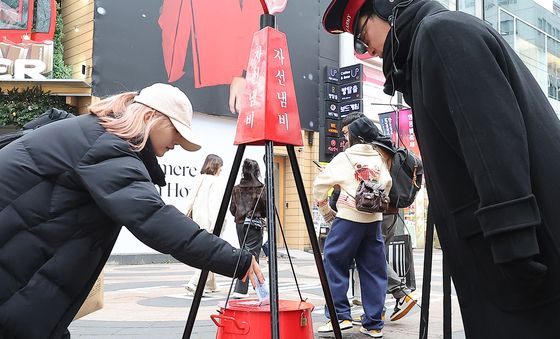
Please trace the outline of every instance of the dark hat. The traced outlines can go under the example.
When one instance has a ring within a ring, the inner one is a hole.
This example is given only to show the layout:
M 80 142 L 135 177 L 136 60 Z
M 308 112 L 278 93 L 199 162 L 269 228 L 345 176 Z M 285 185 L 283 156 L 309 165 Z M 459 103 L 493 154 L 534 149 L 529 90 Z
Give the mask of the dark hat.
M 354 33 L 355 23 L 360 9 L 367 0 L 333 0 L 325 12 L 323 18 L 323 26 L 328 33 L 339 34 L 345 32 L 353 34 Z
M 377 127 L 372 120 L 366 117 L 363 117 L 356 120 L 349 125 L 348 129 L 353 138 L 357 139 L 365 143 L 371 143 L 379 146 L 393 153 L 395 152 L 395 148 L 390 138 L 381 133 Z

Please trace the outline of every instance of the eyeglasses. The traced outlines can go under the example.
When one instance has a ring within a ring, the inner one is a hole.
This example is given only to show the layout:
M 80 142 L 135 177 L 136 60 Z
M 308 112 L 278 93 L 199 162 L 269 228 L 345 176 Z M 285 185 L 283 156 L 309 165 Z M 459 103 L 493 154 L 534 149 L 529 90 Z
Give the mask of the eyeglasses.
M 364 54 L 368 52 L 368 45 L 363 41 L 363 37 L 366 26 L 368 21 L 370 17 L 368 16 L 365 21 L 360 30 L 358 34 L 354 36 L 354 48 L 357 54 Z

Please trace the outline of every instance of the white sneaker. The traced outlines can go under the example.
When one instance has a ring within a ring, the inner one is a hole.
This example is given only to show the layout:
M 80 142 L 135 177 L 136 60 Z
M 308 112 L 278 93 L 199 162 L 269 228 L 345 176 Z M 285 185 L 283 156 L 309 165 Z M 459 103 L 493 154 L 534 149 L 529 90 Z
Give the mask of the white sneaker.
M 366 314 L 362 314 L 358 316 L 353 316 L 352 324 L 357 326 L 361 326 L 363 322 L 363 319 L 365 315 Z M 385 308 L 382 312 L 381 319 L 382 320 L 384 321 L 385 319 Z
M 196 286 L 193 284 L 188 284 L 184 286 L 187 291 L 187 295 L 192 296 L 194 296 L 196 291 Z M 210 292 L 209 290 L 205 289 L 204 290 L 202 296 L 203 297 L 207 297 Z
M 189 283 L 185 285 L 184 285 L 186 290 L 194 294 L 194 293 L 196 290 L 196 285 L 192 284 L 193 283 Z
M 417 302 L 417 301 L 409 295 L 404 296 L 404 297 L 397 299 L 395 307 L 393 312 L 390 317 L 390 321 L 396 321 L 402 318 L 407 315 Z
M 244 294 L 242 293 L 234 292 L 232 295 L 233 298 L 235 299 L 239 299 L 248 298 L 249 296 L 249 294 L 248 293 Z
M 317 332 L 320 333 L 324 333 L 333 332 L 333 329 L 331 321 L 328 321 L 326 324 L 318 328 Z M 351 329 L 353 326 L 351 321 L 349 320 L 342 320 L 344 321 L 339 321 L 339 324 L 340 330 L 344 330 Z
M 366 328 L 362 327 L 361 327 L 359 331 L 362 333 L 367 335 L 373 338 L 382 338 L 383 336 L 382 330 L 380 329 L 375 329 L 367 330 Z
M 364 316 L 364 314 L 360 314 L 362 315 L 356 315 L 352 317 L 352 324 L 357 326 L 361 326 L 362 325 L 362 321 Z

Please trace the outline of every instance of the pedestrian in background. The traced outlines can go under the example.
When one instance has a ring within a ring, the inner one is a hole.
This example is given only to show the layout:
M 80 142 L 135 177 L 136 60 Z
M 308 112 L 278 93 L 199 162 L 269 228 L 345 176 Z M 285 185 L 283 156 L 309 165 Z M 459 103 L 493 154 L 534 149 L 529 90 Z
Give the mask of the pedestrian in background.
M 396 321 L 407 315 L 417 302 L 411 294 L 413 292 L 406 286 L 390 264 L 388 262 L 387 269 L 387 294 L 391 294 L 395 299 L 395 306 L 389 318 L 390 321 Z M 386 161 L 390 170 L 392 165 L 391 161 L 396 149 L 390 138 L 382 134 L 374 124 L 371 128 L 371 139 L 366 140 L 375 145 L 376 149 Z M 386 214 L 383 215 L 382 230 L 386 253 L 393 238 L 394 238 L 398 214 Z M 369 119 L 362 113 L 351 113 L 344 117 L 341 122 L 341 129 L 346 139 L 349 140 L 349 135 L 348 126 L 353 122 L 359 119 Z M 356 288 L 352 302 L 358 306 L 362 305 L 359 273 L 355 275 L 355 282 Z M 354 325 L 361 325 L 363 314 L 353 318 Z M 332 198 L 329 202 L 331 206 L 337 202 Z M 409 269 L 414 270 L 413 265 L 408 265 Z M 385 308 L 382 315 L 385 319 Z
M 187 197 L 186 206 L 186 214 L 202 228 L 206 230 L 210 233 L 213 233 L 219 209 L 215 207 L 220 205 L 223 198 L 224 188 L 221 184 L 218 177 L 222 171 L 223 163 L 222 158 L 214 154 L 209 154 L 205 160 L 199 175 L 196 179 L 192 188 Z M 213 293 L 219 291 L 215 278 L 214 272 L 209 272 L 205 287 L 204 293 L 212 292 Z M 189 293 L 194 295 L 200 275 L 201 271 L 197 269 L 185 287 Z
M 238 260 L 240 264 L 235 278 L 252 277 L 254 271 L 260 281 L 265 282 L 257 263 L 249 252 L 233 248 L 225 241 L 207 232 L 173 206 L 165 204 L 152 182 L 162 172 L 156 159 L 178 144 L 188 152 L 200 149 L 191 125 L 193 111 L 188 97 L 177 88 L 166 84 L 155 84 L 140 91 L 120 94 L 102 100 L 89 107 L 90 114 L 49 124 L 19 138 L 0 150 L 0 291 L 0 339 L 70 338 L 68 327 L 86 298 L 107 260 L 123 225 L 141 241 L 159 252 L 169 254 L 190 266 L 207 269 L 231 277 Z
M 248 250 L 258 262 L 263 241 L 263 233 L 264 219 L 266 216 L 266 190 L 265 186 L 260 180 L 260 169 L 257 161 L 250 159 L 245 159 L 242 166 L 242 176 L 238 185 L 234 186 L 232 193 L 232 199 L 230 205 L 230 212 L 234 217 L 238 237 L 241 248 Z M 233 296 L 235 298 L 243 298 L 248 296 L 248 281 L 237 280 Z
M 361 278 L 362 295 L 364 314 L 360 330 L 361 332 L 377 338 L 381 337 L 384 324 L 382 317 L 387 285 L 387 267 L 384 244 L 381 229 L 383 214 L 357 211 L 354 197 L 358 187 L 357 168 L 363 180 L 376 180 L 389 193 L 392 181 L 386 162 L 374 147 L 367 142 L 372 139 L 371 134 L 373 123 L 369 118 L 361 118 L 349 125 L 349 148 L 335 156 L 329 164 L 317 176 L 313 185 L 313 194 L 320 212 L 327 223 L 333 222 L 325 243 L 324 252 L 324 265 L 341 330 L 352 329 L 352 319 L 347 293 L 349 285 L 349 271 L 354 259 Z M 341 192 L 337 202 L 338 213 L 333 212 L 328 203 L 328 191 L 335 185 L 340 186 Z M 319 333 L 333 332 L 331 321 L 318 329 Z M 331 318 L 326 309 L 326 317 Z

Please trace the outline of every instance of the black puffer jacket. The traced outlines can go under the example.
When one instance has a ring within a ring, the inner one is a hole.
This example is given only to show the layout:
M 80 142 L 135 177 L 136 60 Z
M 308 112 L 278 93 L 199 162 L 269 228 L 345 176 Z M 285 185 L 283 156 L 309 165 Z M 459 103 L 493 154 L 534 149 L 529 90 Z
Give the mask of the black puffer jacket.
M 174 207 L 165 205 L 151 181 L 149 172 L 135 152 L 131 151 L 125 141 L 104 130 L 95 116 L 86 115 L 45 126 L 13 142 L 0 151 L 0 334 L 9 333 L 18 338 L 60 338 L 76 314 L 105 263 L 118 236 L 121 225 L 125 225 L 136 237 L 149 246 L 161 252 L 170 254 L 181 261 L 195 267 L 205 267 L 215 272 L 229 276 L 233 276 L 238 256 L 242 255 L 238 276 L 243 275 L 249 267 L 251 258 L 247 251 L 239 252 L 226 242 L 203 230 Z

